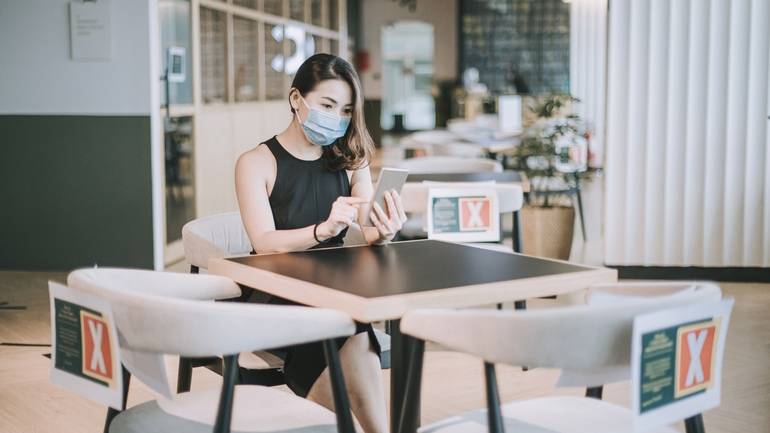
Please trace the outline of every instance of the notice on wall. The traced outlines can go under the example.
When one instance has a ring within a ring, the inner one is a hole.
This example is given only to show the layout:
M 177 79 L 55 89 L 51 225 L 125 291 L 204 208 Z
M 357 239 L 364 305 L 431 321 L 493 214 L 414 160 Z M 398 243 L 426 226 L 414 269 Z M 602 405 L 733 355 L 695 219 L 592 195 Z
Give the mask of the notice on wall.
M 70 36 L 71 56 L 72 60 L 109 60 L 111 56 L 111 35 L 110 4 L 108 0 L 99 0 L 97 1 L 74 1 L 70 3 Z
M 122 407 L 122 391 L 123 383 L 118 340 L 111 309 L 107 302 L 97 297 L 51 281 L 49 285 L 49 293 L 51 310 L 52 346 L 52 366 L 50 376 L 51 382 L 96 402 L 118 409 Z
M 490 189 L 452 189 L 430 188 L 428 195 L 427 230 L 429 239 L 436 239 L 460 242 L 496 242 L 500 240 L 499 219 L 499 207 L 495 191 Z
M 731 299 L 714 303 L 705 303 L 640 316 L 635 319 L 632 358 L 633 399 L 637 430 L 642 430 L 668 424 L 705 411 L 718 405 L 720 397 L 721 365 L 724 349 L 724 341 L 733 301 Z

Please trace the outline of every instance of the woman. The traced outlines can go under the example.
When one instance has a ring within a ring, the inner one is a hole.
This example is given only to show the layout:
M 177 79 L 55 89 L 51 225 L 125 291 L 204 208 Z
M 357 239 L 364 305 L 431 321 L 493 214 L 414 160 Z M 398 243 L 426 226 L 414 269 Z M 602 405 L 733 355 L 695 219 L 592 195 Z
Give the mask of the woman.
M 297 71 L 288 97 L 293 119 L 284 131 L 240 156 L 236 166 L 236 190 L 243 222 L 256 253 L 282 252 L 341 245 L 349 226 L 365 217 L 364 204 L 370 200 L 373 190 L 368 164 L 374 151 L 372 140 L 364 124 L 361 92 L 358 77 L 351 65 L 341 58 L 327 54 L 317 54 L 306 60 Z M 339 351 L 353 412 L 366 433 L 379 433 L 387 430 L 384 396 L 380 374 L 379 346 L 370 325 L 357 324 L 357 334 L 347 339 Z M 289 347 L 284 370 L 287 383 L 294 392 L 333 410 L 333 401 L 322 347 L 319 343 Z M 374 227 L 361 227 L 366 241 L 371 244 L 385 243 L 392 239 L 406 220 L 400 197 L 394 190 L 385 195 L 386 209 L 375 204 L 369 215 Z M 272 303 L 290 304 L 289 301 L 273 298 Z

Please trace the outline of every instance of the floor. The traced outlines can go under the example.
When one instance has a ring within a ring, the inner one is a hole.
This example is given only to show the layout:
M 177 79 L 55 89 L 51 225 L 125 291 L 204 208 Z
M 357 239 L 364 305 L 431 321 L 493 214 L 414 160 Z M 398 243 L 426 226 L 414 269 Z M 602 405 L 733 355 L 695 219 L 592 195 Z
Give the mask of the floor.
M 17 344 L 49 344 L 50 335 L 47 280 L 64 281 L 66 273 L 0 272 L 0 433 L 67 433 L 100 432 L 104 421 L 105 408 L 48 383 L 50 360 L 42 355 L 50 352 L 50 347 L 22 346 Z M 725 295 L 734 297 L 736 302 L 728 338 L 723 384 L 722 406 L 705 414 L 705 426 L 709 433 L 770 433 L 770 313 L 770 284 L 722 284 Z M 483 407 L 485 401 L 481 360 L 474 357 L 447 351 L 439 347 L 430 347 L 426 355 L 422 404 L 422 423 L 428 423 L 465 411 Z M 581 395 L 584 390 L 574 388 L 554 389 L 557 371 L 539 369 L 523 372 L 516 367 L 498 366 L 498 376 L 503 401 L 553 394 Z M 600 220 L 601 192 L 596 181 L 588 186 L 586 192 L 588 232 L 589 242 L 583 243 L 577 230 L 571 260 L 587 263 L 601 263 Z M 193 378 L 193 390 L 217 386 L 222 382 L 219 377 L 205 369 L 196 369 Z M 622 383 L 606 387 L 605 400 L 627 405 L 629 398 L 629 385 Z M 154 398 L 153 391 L 134 381 L 129 394 L 129 406 Z M 167 363 L 173 388 L 176 375 L 176 359 L 168 356 Z M 186 271 L 186 265 L 178 262 L 171 270 Z M 532 301 L 531 307 L 544 307 L 547 301 Z M 383 371 L 383 382 L 388 383 L 388 371 Z

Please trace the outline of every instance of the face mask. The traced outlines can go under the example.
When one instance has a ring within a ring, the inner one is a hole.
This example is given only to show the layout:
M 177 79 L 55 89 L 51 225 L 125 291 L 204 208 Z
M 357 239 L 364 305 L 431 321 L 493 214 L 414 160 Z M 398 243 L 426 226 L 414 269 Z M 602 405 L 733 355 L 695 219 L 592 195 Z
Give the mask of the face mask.
M 309 110 L 307 118 L 303 121 L 299 118 L 299 112 L 297 109 L 297 117 L 304 132 L 309 141 L 317 145 L 326 146 L 333 144 L 339 138 L 345 134 L 350 122 L 350 118 L 346 117 L 342 117 L 313 108 L 308 105 L 306 101 L 302 97 L 302 101 Z

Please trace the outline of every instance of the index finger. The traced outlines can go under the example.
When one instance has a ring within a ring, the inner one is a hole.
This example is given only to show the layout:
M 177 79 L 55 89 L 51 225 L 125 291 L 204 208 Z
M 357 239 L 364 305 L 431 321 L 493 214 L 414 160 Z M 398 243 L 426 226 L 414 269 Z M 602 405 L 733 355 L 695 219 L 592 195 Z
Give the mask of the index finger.
M 342 196 L 338 198 L 338 199 L 347 204 L 351 205 L 355 205 L 367 203 L 369 202 L 369 200 L 361 197 L 352 197 Z

